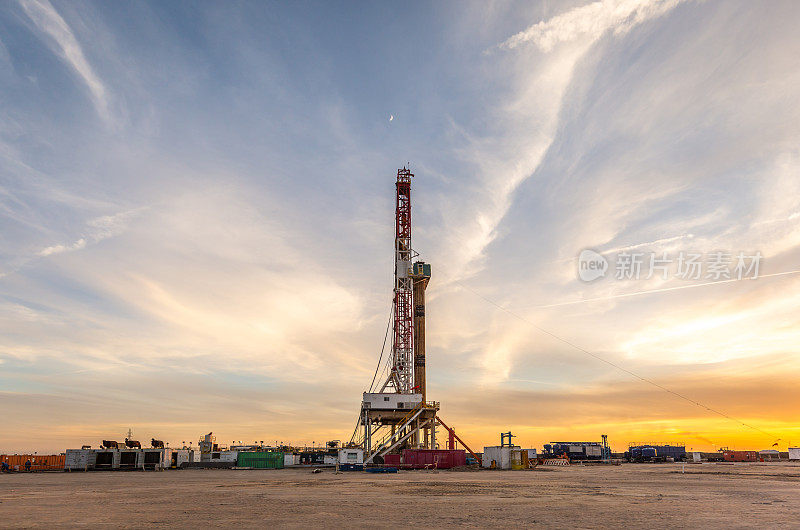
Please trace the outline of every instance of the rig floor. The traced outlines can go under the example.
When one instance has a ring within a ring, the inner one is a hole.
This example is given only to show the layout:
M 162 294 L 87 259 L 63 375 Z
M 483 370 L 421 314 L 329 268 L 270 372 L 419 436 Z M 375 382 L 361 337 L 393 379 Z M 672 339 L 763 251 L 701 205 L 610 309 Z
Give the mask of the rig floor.
M 107 526 L 120 527 L 208 527 L 380 527 L 421 524 L 427 526 L 518 527 L 537 526 L 573 528 L 622 527 L 652 528 L 657 527 L 790 527 L 800 522 L 800 465 L 763 463 L 727 465 L 685 465 L 685 473 L 681 473 L 681 464 L 635 464 L 616 466 L 541 467 L 530 471 L 412 471 L 381 475 L 352 472 L 335 475 L 330 469 L 314 475 L 307 469 L 259 470 L 179 470 L 155 472 L 25 473 L 0 476 L 1 527 Z

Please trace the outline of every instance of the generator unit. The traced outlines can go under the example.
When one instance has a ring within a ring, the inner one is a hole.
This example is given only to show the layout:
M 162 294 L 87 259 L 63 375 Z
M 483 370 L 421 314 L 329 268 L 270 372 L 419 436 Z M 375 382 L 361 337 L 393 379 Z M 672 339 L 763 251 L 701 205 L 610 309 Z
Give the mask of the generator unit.
M 636 445 L 630 446 L 624 457 L 630 462 L 642 463 L 647 462 L 657 462 L 686 461 L 687 455 L 685 445 Z
M 556 458 L 566 456 L 571 461 L 601 460 L 603 456 L 602 444 L 599 442 L 553 442 L 544 445 L 543 458 Z

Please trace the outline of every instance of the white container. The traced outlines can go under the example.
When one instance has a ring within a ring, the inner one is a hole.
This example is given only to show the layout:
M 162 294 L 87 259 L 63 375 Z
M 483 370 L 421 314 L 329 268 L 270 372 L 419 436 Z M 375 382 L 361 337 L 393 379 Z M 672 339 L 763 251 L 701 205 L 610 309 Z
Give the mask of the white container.
M 135 449 L 125 449 L 125 450 L 116 451 L 114 464 L 112 469 L 141 469 L 143 460 L 141 450 Z
M 230 462 L 237 462 L 238 458 L 238 451 L 221 451 L 219 452 L 212 453 L 211 461 Z
M 139 453 L 138 468 L 162 470 L 170 465 L 171 459 L 171 449 L 167 448 L 150 448 L 140 450 Z
M 94 469 L 101 470 L 115 470 L 120 468 L 121 455 L 121 451 L 117 449 L 111 449 L 103 448 L 101 449 L 93 449 L 94 457 Z M 136 462 L 134 457 L 134 464 Z
M 173 463 L 178 470 L 184 463 L 188 463 L 194 461 L 190 459 L 190 455 L 194 452 L 186 449 L 172 449 L 170 456 L 170 468 Z
M 65 470 L 79 470 L 81 471 L 93 469 L 95 464 L 96 452 L 91 449 L 67 449 L 65 456 Z
M 201 461 L 220 462 L 231 462 L 236 463 L 238 458 L 238 451 L 217 451 L 209 453 L 201 453 Z
M 483 468 L 491 468 L 494 460 L 496 469 L 511 469 L 511 450 L 518 450 L 522 449 L 518 446 L 491 446 L 489 447 L 484 447 L 484 451 L 481 463 Z
M 300 455 L 292 454 L 284 454 L 284 467 L 299 465 L 300 463 Z
M 363 449 L 340 449 L 339 451 L 338 458 L 339 464 L 363 464 Z
M 800 460 L 800 447 L 793 447 L 795 448 L 790 447 L 789 449 L 788 447 L 789 460 Z

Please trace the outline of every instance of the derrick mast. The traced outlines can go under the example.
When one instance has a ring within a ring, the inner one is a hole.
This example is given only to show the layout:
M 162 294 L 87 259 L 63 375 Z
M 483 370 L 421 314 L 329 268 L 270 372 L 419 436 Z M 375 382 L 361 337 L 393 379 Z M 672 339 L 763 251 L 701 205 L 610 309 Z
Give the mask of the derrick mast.
M 412 393 L 414 388 L 413 317 L 413 294 L 414 282 L 412 276 L 411 219 L 411 171 L 405 168 L 397 170 L 396 193 L 396 216 L 394 292 L 394 320 L 392 356 L 392 367 L 384 388 L 391 386 L 398 393 Z

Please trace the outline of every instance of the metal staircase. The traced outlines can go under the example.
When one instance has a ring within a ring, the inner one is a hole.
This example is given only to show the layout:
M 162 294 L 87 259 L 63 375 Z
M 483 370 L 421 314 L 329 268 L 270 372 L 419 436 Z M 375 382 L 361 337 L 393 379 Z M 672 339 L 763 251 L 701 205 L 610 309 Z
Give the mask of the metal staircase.
M 383 456 L 408 439 L 415 431 L 411 426 L 427 408 L 425 402 L 420 402 L 415 408 L 411 409 L 407 415 L 397 423 L 398 426 L 394 432 L 387 433 L 387 435 L 376 444 L 376 449 L 368 455 L 365 455 L 364 464 L 372 463 L 375 456 Z M 419 426 L 421 428 L 427 425 L 432 420 L 427 420 Z

